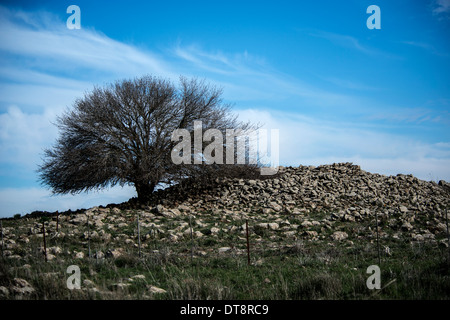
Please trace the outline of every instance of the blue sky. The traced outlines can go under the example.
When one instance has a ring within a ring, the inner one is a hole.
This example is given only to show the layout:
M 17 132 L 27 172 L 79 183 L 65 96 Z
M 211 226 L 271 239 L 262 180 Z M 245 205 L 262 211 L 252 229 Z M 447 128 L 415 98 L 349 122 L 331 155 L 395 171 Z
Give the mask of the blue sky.
M 350 161 L 371 172 L 389 175 L 398 173 L 411 174 L 425 180 L 450 180 L 450 0 L 394 1 L 378 0 L 312 1 L 4 1 L 0 9 L 0 217 L 37 210 L 66 210 L 122 202 L 135 195 L 133 188 L 117 188 L 74 196 L 54 196 L 38 182 L 36 172 L 44 149 L 52 146 L 59 134 L 52 121 L 95 85 L 102 85 L 120 79 L 152 74 L 177 80 L 180 75 L 204 78 L 224 89 L 224 96 L 241 118 L 263 123 L 267 129 L 280 129 L 280 165 L 315 165 Z M 73 3 L 81 8 L 81 30 L 68 30 L 66 8 Z M 371 5 L 378 5 L 381 11 L 381 29 L 367 29 L 366 22 L 370 15 L 365 10 Z

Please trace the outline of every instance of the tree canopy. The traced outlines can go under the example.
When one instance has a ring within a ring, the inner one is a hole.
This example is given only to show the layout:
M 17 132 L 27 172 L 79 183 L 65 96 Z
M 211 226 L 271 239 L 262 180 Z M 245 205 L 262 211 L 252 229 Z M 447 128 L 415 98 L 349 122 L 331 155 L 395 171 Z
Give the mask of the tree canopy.
M 45 150 L 43 163 L 38 170 L 41 182 L 51 188 L 55 194 L 77 193 L 117 185 L 131 184 L 135 186 L 139 201 L 146 201 L 159 183 L 172 183 L 189 177 L 215 175 L 227 175 L 239 172 L 255 173 L 256 165 L 213 164 L 205 165 L 204 161 L 176 164 L 172 159 L 171 154 L 178 142 L 172 138 L 175 130 L 184 129 L 190 133 L 194 132 L 194 121 L 201 122 L 203 132 L 212 129 L 219 130 L 225 137 L 227 129 L 240 129 L 246 132 L 257 129 L 254 125 L 237 121 L 237 117 L 231 113 L 231 106 L 223 102 L 222 90 L 201 80 L 181 77 L 178 87 L 166 79 L 150 76 L 145 76 L 129 80 L 122 80 L 103 87 L 96 87 L 74 103 L 73 107 L 57 118 L 59 136 L 54 147 Z M 193 142 L 190 157 L 199 156 Z M 202 145 L 207 144 L 202 139 Z

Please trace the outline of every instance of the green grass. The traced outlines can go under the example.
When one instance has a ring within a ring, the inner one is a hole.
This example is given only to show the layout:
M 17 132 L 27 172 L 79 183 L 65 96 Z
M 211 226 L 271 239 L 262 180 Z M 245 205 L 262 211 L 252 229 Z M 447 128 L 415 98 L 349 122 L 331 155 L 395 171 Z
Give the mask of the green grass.
M 330 230 L 318 225 L 307 229 L 316 231 L 322 238 L 317 241 L 302 237 L 303 227 L 299 228 L 295 238 L 284 238 L 283 231 L 256 227 L 262 220 L 250 223 L 251 265 L 247 264 L 246 240 L 241 228 L 245 221 L 220 221 L 211 214 L 204 217 L 203 221 L 209 227 L 200 227 L 194 224 L 194 230 L 204 232 L 204 237 L 193 239 L 194 256 L 191 260 L 192 240 L 186 235 L 177 243 L 165 242 L 161 234 L 143 241 L 142 257 L 138 257 L 138 248 L 113 237 L 123 233 L 135 238 L 136 232 L 134 224 L 112 233 L 111 241 L 91 240 L 92 255 L 99 249 L 104 253 L 109 249 L 120 247 L 125 250 L 125 254 L 117 259 L 109 258 L 101 259 L 87 258 L 87 241 L 79 238 L 85 230 L 80 226 L 80 235 L 57 238 L 47 237 L 47 247 L 58 246 L 64 251 L 54 259 L 46 263 L 38 248 L 42 246 L 42 238 L 30 235 L 30 242 L 11 251 L 22 256 L 21 260 L 6 258 L 0 260 L 0 286 L 9 287 L 16 277 L 26 279 L 37 291 L 26 299 L 262 299 L 339 299 L 450 299 L 450 279 L 447 248 L 428 241 L 412 244 L 408 238 L 395 239 L 386 227 L 382 226 L 385 236 L 380 239 L 381 251 L 381 290 L 369 290 L 365 284 L 369 275 L 365 272 L 370 265 L 378 265 L 378 254 L 376 240 L 368 230 L 373 221 L 362 223 L 338 222 Z M 66 285 L 67 276 L 66 270 L 69 265 L 79 265 L 81 272 L 82 290 L 69 290 Z M 23 226 L 20 219 L 3 221 L 3 227 L 13 227 L 10 237 L 19 239 L 28 229 Z M 329 235 L 336 230 L 346 231 L 350 237 L 341 243 L 331 241 Z M 218 228 L 237 227 L 236 231 L 230 232 L 221 231 L 214 237 L 207 232 L 216 222 Z M 167 230 L 189 221 L 184 217 L 178 221 L 163 219 L 157 224 L 168 223 Z M 307 218 L 319 221 L 325 217 L 325 213 L 315 213 Z M 74 251 L 84 251 L 86 258 L 74 259 Z M 162 288 L 167 293 L 151 293 L 150 286 Z M 293 224 L 300 224 L 301 220 L 297 217 L 285 217 Z M 92 281 L 98 292 L 89 289 L 84 280 Z M 231 246 L 231 251 L 219 253 L 217 248 Z M 72 229 L 61 223 L 61 230 L 67 234 Z M 135 275 L 143 275 L 146 279 L 128 280 Z M 118 288 L 117 283 L 129 283 L 128 287 Z M 389 255 L 384 251 L 389 246 Z

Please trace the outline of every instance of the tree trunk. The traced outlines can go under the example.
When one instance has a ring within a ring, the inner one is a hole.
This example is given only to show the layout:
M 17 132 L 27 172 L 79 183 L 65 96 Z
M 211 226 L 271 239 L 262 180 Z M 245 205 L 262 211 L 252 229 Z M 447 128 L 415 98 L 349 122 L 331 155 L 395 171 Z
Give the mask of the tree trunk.
M 150 183 L 136 182 L 135 185 L 136 190 L 138 198 L 139 203 L 145 203 L 149 200 L 151 195 L 153 192 L 155 187 L 155 183 L 149 182 Z

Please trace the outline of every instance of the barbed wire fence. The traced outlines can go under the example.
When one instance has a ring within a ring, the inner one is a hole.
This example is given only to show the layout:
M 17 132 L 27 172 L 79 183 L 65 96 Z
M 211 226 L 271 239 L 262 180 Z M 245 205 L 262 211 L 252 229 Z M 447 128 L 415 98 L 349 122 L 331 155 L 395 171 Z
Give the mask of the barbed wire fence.
M 78 258 L 99 264 L 108 257 L 107 252 L 114 249 L 118 246 L 123 247 L 127 254 L 134 255 L 141 260 L 165 260 L 168 256 L 189 257 L 191 266 L 203 259 L 214 258 L 232 258 L 240 261 L 238 265 L 259 266 L 265 258 L 282 257 L 287 254 L 297 254 L 299 266 L 314 258 L 308 256 L 310 245 L 323 241 L 333 244 L 328 254 L 324 248 L 320 261 L 328 264 L 331 256 L 339 256 L 342 244 L 351 247 L 350 243 L 355 244 L 355 265 L 372 265 L 375 258 L 379 267 L 388 265 L 392 250 L 401 250 L 406 244 L 421 255 L 425 244 L 441 244 L 443 239 L 438 243 L 434 239 L 424 238 L 413 241 L 405 236 L 401 241 L 394 241 L 390 235 L 382 232 L 383 226 L 377 212 L 372 218 L 373 222 L 368 221 L 368 226 L 372 225 L 375 232 L 368 231 L 367 237 L 359 238 L 351 236 L 342 242 L 329 239 L 329 232 L 324 235 L 308 232 L 307 228 L 299 227 L 288 235 L 284 234 L 267 220 L 267 217 L 259 218 L 256 214 L 249 217 L 244 216 L 239 220 L 233 219 L 223 224 L 217 233 L 201 233 L 201 236 L 195 236 L 197 231 L 204 231 L 205 227 L 201 227 L 195 221 L 204 217 L 190 214 L 164 220 L 172 225 L 185 226 L 183 236 L 174 240 L 170 240 L 170 234 L 167 230 L 162 234 L 154 224 L 148 223 L 142 226 L 143 220 L 138 212 L 130 212 L 128 216 L 127 230 L 116 232 L 110 240 L 92 237 L 96 231 L 88 214 L 85 224 L 73 225 L 68 217 L 61 219 L 61 215 L 57 213 L 49 219 L 42 219 L 42 225 L 38 228 L 38 220 L 34 221 L 36 225 L 27 232 L 23 227 L 11 231 L 10 226 L 18 221 L 0 220 L 2 260 L 9 257 L 5 254 L 11 249 L 5 238 L 11 239 L 12 232 L 16 241 L 20 241 L 31 234 L 37 236 L 42 233 L 31 245 L 41 241 L 43 252 L 37 246 L 36 251 L 40 253 L 34 257 L 46 262 L 48 257 L 47 250 L 61 245 L 63 252 L 86 252 Z M 447 261 L 450 265 L 450 241 L 448 208 L 445 208 L 445 216 L 447 244 Z M 64 231 L 67 237 L 82 237 L 83 241 L 74 240 L 67 242 L 59 236 Z M 299 216 L 285 214 L 286 221 L 299 222 Z M 75 227 L 81 230 L 78 234 L 71 233 Z M 359 249 L 364 250 L 373 252 L 358 253 Z M 93 247 L 96 253 L 91 255 Z M 7 236 L 4 229 L 8 229 Z

